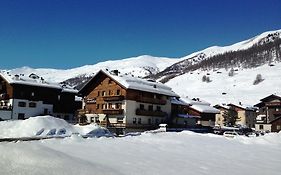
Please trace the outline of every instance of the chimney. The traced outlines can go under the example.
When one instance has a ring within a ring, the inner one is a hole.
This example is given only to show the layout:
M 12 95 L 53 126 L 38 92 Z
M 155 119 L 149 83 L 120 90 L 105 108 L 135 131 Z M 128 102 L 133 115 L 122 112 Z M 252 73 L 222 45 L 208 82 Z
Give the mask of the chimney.
M 113 70 L 114 75 L 118 76 L 119 71 L 117 70 Z

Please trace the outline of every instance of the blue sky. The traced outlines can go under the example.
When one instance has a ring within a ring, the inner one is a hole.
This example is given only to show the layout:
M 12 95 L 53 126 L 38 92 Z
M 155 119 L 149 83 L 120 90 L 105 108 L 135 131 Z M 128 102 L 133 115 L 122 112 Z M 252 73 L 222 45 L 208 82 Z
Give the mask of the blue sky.
M 7 69 L 25 66 L 37 68 L 42 67 L 66 69 L 99 62 L 111 59 L 118 59 L 147 54 L 147 55 L 171 57 L 181 57 L 210 46 L 217 45 L 222 46 L 232 44 L 252 37 L 265 31 L 281 29 L 281 0 L 176 0 L 43 0 L 0 0 L 0 69 Z

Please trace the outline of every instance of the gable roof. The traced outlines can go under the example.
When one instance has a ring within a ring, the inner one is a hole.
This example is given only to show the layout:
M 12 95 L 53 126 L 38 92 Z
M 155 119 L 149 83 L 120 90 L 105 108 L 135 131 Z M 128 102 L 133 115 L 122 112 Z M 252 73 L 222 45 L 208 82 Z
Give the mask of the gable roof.
M 1 77 L 9 84 L 16 84 L 32 86 L 41 87 L 51 88 L 55 89 L 59 89 L 63 92 L 76 93 L 79 91 L 69 86 L 64 84 L 60 84 L 51 82 L 48 82 L 43 79 L 43 77 L 39 77 L 38 75 L 34 74 L 33 73 L 29 75 L 21 74 L 11 74 L 10 72 L 4 71 L 0 71 L 0 77 Z
M 90 84 L 90 82 L 94 81 L 98 76 L 100 74 L 104 74 L 109 77 L 121 86 L 125 88 L 126 89 L 131 89 L 148 92 L 165 95 L 175 97 L 180 97 L 174 92 L 173 92 L 171 88 L 161 83 L 157 82 L 150 81 L 143 79 L 135 77 L 128 75 L 116 75 L 108 72 L 108 71 L 101 70 L 98 72 L 81 88 L 79 92 L 83 94 L 86 89 Z
M 281 97 L 274 94 L 272 94 L 268 96 L 260 100 L 260 101 L 265 102 L 266 102 L 271 99 L 277 99 L 281 100 Z

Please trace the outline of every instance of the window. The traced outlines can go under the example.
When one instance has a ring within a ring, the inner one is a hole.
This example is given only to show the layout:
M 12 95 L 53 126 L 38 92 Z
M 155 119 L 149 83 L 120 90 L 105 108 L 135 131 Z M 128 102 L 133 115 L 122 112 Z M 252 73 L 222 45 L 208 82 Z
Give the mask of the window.
M 109 84 L 113 84 L 113 82 L 110 78 L 109 83 Z
M 102 91 L 102 96 L 106 96 L 106 91 Z
M 138 124 L 141 124 L 141 118 L 138 118 Z
M 153 111 L 153 105 L 149 105 L 148 108 L 149 111 Z
M 120 90 L 119 89 L 116 91 L 116 95 L 120 95 Z
M 137 119 L 135 118 L 133 118 L 133 124 L 136 124 Z
M 36 108 L 36 103 L 34 102 L 30 102 L 29 105 L 30 108 Z
M 100 91 L 98 91 L 98 95 L 96 96 L 100 96 Z
M 61 98 L 59 94 L 58 96 L 58 100 L 60 101 L 60 97 Z
M 263 127 L 263 125 L 259 125 L 259 129 L 261 130 L 265 129 Z
M 140 110 L 144 110 L 144 105 L 142 104 L 140 104 Z
M 25 118 L 25 114 L 23 113 L 18 113 L 18 119 L 20 120 L 24 120 Z
M 96 109 L 99 109 L 99 104 L 96 104 Z
M 281 125 L 277 125 L 276 128 L 277 130 L 281 130 Z
M 148 119 L 148 124 L 149 124 L 153 123 L 151 122 L 151 118 Z
M 34 97 L 35 95 L 34 91 L 33 93 L 32 91 L 31 96 Z
M 159 119 L 157 118 L 156 117 L 155 122 L 156 125 L 159 124 Z
M 48 114 L 49 113 L 47 108 L 45 108 L 44 111 L 44 115 Z
M 276 107 L 276 111 L 279 111 L 281 109 L 277 108 Z
M 156 110 L 158 111 L 161 111 L 161 107 L 159 106 L 158 105 Z
M 109 109 L 112 109 L 112 103 L 109 103 L 108 106 Z
M 111 90 L 109 90 L 108 93 L 109 97 L 111 94 Z
M 121 103 L 116 103 L 115 105 L 115 109 L 121 109 Z
M 18 106 L 21 107 L 26 107 L 26 102 L 18 102 Z

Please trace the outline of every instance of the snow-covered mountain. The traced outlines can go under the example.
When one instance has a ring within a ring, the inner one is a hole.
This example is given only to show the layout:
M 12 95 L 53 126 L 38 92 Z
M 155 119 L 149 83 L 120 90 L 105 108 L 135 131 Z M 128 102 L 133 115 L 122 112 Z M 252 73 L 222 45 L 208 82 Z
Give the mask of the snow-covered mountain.
M 263 33 L 255 37 L 229 46 L 222 47 L 216 46 L 210 47 L 181 58 L 175 58 L 155 57 L 146 55 L 118 60 L 101 62 L 94 65 L 87 65 L 80 67 L 66 70 L 48 69 L 34 69 L 25 67 L 9 70 L 13 73 L 22 73 L 27 74 L 34 73 L 44 77 L 48 81 L 60 82 L 65 81 L 72 85 L 78 85 L 84 83 L 100 69 L 110 69 L 108 70 L 118 69 L 121 74 L 130 74 L 136 77 L 149 77 L 163 82 L 172 87 L 175 92 L 182 96 L 195 97 L 202 98 L 214 104 L 218 103 L 239 102 L 251 104 L 257 103 L 262 98 L 273 93 L 281 93 L 281 82 L 279 77 L 281 73 L 281 30 L 277 30 Z M 263 81 L 256 85 L 252 85 L 258 73 L 261 74 Z M 211 81 L 207 82 L 201 80 L 204 75 L 208 77 Z M 235 70 L 232 77 L 228 75 L 231 69 Z
M 43 76 L 45 80 L 57 82 L 61 82 L 71 78 L 82 76 L 88 77 L 99 71 L 101 69 L 108 69 L 110 70 L 117 69 L 123 74 L 131 74 L 137 77 L 142 77 L 157 73 L 163 70 L 167 67 L 179 61 L 178 59 L 159 57 L 155 57 L 147 55 L 143 55 L 141 56 L 135 57 L 118 60 L 113 60 L 102 62 L 92 65 L 86 65 L 81 67 L 70 69 L 65 70 L 55 69 L 41 68 L 33 69 L 35 68 L 25 67 L 9 70 L 12 74 L 19 73 L 27 74 L 34 73 L 40 76 Z

